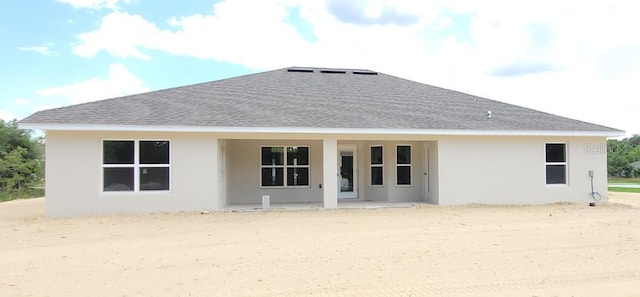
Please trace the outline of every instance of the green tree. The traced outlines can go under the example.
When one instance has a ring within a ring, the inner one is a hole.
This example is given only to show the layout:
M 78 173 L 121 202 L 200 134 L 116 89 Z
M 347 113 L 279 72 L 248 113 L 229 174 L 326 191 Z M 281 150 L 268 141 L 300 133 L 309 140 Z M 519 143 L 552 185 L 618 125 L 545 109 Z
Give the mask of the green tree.
M 629 141 L 629 142 L 631 146 L 636 147 L 640 146 L 640 134 L 635 134 L 627 140 Z
M 6 122 L 0 119 L 0 199 L 14 198 L 34 195 L 32 187 L 42 183 L 44 168 L 44 141 L 40 138 L 32 139 L 30 131 L 19 129 L 16 120 Z
M 38 160 L 32 159 L 26 159 L 25 156 L 28 152 L 24 147 L 17 147 L 16 148 L 4 156 L 4 158 L 0 160 L 0 175 L 2 178 L 0 181 L 0 188 L 4 189 L 9 194 L 16 194 L 19 196 L 29 189 L 29 188 L 39 177 L 39 164 Z
M 640 170 L 634 169 L 631 163 L 640 160 L 640 135 L 634 135 L 632 137 L 620 140 L 610 140 L 607 142 L 608 150 L 608 175 L 614 177 L 635 177 L 640 176 Z

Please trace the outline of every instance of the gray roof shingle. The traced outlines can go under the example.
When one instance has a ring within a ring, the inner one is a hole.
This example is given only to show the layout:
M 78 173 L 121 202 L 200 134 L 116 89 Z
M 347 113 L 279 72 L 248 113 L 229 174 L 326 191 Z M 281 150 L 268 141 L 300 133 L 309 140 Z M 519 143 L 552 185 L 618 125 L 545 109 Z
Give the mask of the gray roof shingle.
M 581 131 L 622 132 L 615 129 L 558 116 L 455 91 L 437 87 L 366 70 L 308 68 L 294 67 L 241 76 L 227 79 L 127 96 L 41 111 L 21 120 L 21 124 L 121 125 L 213 127 L 281 127 L 379 129 L 438 129 L 528 131 Z M 487 111 L 492 111 L 493 118 L 487 118 Z

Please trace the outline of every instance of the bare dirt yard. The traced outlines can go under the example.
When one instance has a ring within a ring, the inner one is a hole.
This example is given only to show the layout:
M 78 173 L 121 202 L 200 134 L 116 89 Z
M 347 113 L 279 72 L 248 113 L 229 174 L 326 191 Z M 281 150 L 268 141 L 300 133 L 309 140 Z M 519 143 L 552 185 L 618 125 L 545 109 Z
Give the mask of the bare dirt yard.
M 0 203 L 0 296 L 403 296 L 640 296 L 640 194 L 610 193 L 610 203 L 590 207 L 586 204 L 559 204 L 535 206 L 467 206 L 445 207 L 422 205 L 410 208 L 324 211 L 319 210 L 236 213 L 186 213 L 58 219 L 44 218 L 44 199 L 20 200 Z

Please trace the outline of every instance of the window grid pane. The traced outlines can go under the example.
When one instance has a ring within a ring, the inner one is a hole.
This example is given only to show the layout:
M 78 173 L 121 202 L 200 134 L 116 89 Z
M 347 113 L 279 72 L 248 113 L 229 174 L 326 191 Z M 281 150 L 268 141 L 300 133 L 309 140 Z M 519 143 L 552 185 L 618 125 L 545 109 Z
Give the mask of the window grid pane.
M 143 191 L 165 191 L 169 190 L 169 167 L 140 167 L 140 190 Z
M 169 164 L 169 141 L 140 141 L 139 146 L 139 152 L 140 164 Z
M 397 164 L 411 164 L 411 147 L 409 146 L 397 146 Z
M 308 186 L 309 184 L 309 168 L 288 168 L 287 171 L 287 185 L 290 186 Z
M 383 148 L 379 146 L 377 147 L 371 147 L 371 164 L 374 165 L 379 165 L 383 164 Z
M 547 165 L 546 168 L 546 183 L 549 184 L 566 184 L 566 165 Z
M 397 185 L 411 185 L 411 166 L 397 166 Z
M 309 165 L 309 148 L 307 147 L 287 147 L 287 165 L 292 165 L 296 166 L 299 165 Z
M 262 186 L 283 186 L 284 184 L 283 168 L 269 167 L 264 167 L 266 168 L 262 168 Z
M 550 163 L 553 162 L 566 162 L 566 144 L 546 144 L 546 162 Z
M 103 191 L 107 192 L 116 191 L 134 191 L 134 167 L 120 167 L 118 168 L 103 168 Z
M 283 147 L 261 147 L 261 165 L 271 166 L 278 165 L 284 165 L 284 151 Z
M 373 166 L 375 167 L 371 167 L 371 185 L 383 185 L 383 168 L 380 166 Z
M 103 164 L 134 164 L 134 141 L 103 141 Z

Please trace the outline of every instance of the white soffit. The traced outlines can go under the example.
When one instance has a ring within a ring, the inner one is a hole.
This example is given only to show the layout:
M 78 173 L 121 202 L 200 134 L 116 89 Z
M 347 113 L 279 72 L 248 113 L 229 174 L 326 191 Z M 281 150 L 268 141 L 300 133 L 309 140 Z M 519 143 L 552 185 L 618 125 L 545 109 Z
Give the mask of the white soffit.
M 151 126 L 129 125 L 87 125 L 53 124 L 24 123 L 18 125 L 22 129 L 49 130 L 60 131 L 116 131 L 139 132 L 194 132 L 227 133 L 261 133 L 272 134 L 276 133 L 283 134 L 350 134 L 373 135 L 430 135 L 475 136 L 590 136 L 613 137 L 624 136 L 624 131 L 565 131 L 543 130 L 476 130 L 454 129 L 378 129 L 356 128 L 322 128 L 300 127 L 216 127 L 194 126 Z

